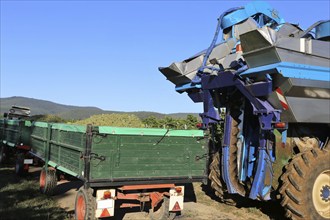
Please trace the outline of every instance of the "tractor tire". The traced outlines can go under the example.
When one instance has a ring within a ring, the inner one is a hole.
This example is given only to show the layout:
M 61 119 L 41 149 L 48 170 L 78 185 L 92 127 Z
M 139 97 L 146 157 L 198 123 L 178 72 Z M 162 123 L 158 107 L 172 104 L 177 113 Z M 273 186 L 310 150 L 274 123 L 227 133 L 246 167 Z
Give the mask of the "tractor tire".
M 232 199 L 227 197 L 230 197 L 230 194 L 228 194 L 225 184 L 222 179 L 221 177 L 221 173 L 220 166 L 221 165 L 220 152 L 217 152 L 212 155 L 211 162 L 209 168 L 210 172 L 208 178 L 209 176 L 210 184 L 211 188 L 213 189 L 216 196 L 222 202 L 229 205 L 234 206 L 236 205 L 236 202 Z
M 246 196 L 246 191 L 244 187 L 240 182 L 239 178 L 238 177 L 239 170 L 238 169 L 238 165 L 237 161 L 239 160 L 238 155 L 238 142 L 241 131 L 240 132 L 241 122 L 240 116 L 241 118 L 242 113 L 240 109 L 240 104 L 235 103 L 237 104 L 230 107 L 230 114 L 232 118 L 231 129 L 230 140 L 229 153 L 230 157 L 229 162 L 229 177 L 233 186 L 236 190 L 239 196 Z M 242 201 L 236 201 L 238 202 L 243 203 L 243 199 Z M 237 195 L 236 196 L 239 198 Z
M 222 180 L 221 169 L 221 153 L 219 150 L 211 156 L 211 162 L 209 168 L 210 172 L 209 177 L 211 188 L 215 191 L 215 195 L 219 198 L 221 202 L 233 206 L 242 205 L 245 203 L 245 199 L 241 196 L 245 196 L 246 192 L 245 188 L 240 182 L 238 178 L 238 167 L 237 163 L 238 157 L 238 149 L 237 144 L 238 142 L 240 130 L 239 126 L 241 122 L 240 117 L 242 113 L 240 109 L 240 103 L 238 103 L 230 107 L 230 114 L 232 118 L 230 138 L 229 155 L 230 153 L 229 168 L 229 177 L 233 186 L 236 190 L 238 194 L 228 194 L 226 183 Z
M 96 201 L 92 194 L 92 189 L 87 189 L 81 188 L 78 192 L 76 196 L 75 203 L 75 220 L 92 220 L 96 219 L 95 216 L 96 205 Z
M 39 181 L 40 188 L 40 192 L 49 196 L 50 196 L 54 195 L 55 189 L 57 185 L 57 181 L 56 170 L 52 169 L 45 170 L 48 168 L 43 168 L 41 171 Z
M 286 209 L 286 217 L 297 220 L 307 219 L 312 220 L 330 219 L 330 165 L 329 161 L 330 157 L 330 151 L 315 148 L 296 155 L 286 167 L 286 172 L 281 176 L 282 185 L 279 191 L 282 197 L 281 205 Z
M 173 220 L 176 216 L 177 213 L 175 212 L 169 212 L 169 200 L 168 198 L 164 196 L 163 201 L 158 204 L 153 210 L 152 207 L 149 211 L 149 218 L 152 220 Z

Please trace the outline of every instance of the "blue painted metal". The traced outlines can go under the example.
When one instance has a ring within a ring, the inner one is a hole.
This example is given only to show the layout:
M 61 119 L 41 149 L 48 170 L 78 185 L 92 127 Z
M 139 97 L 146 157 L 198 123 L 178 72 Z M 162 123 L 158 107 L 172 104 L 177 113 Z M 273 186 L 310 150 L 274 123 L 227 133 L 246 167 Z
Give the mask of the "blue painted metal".
M 242 95 L 248 99 L 253 107 L 255 114 L 262 114 L 263 118 L 267 117 L 269 119 L 262 119 L 262 122 L 266 125 L 261 127 L 263 129 L 271 129 L 269 118 L 273 119 L 274 122 L 280 122 L 280 110 L 275 109 L 266 101 L 264 101 L 256 97 L 254 93 L 261 94 L 264 96 L 269 94 L 272 90 L 272 85 L 271 81 L 266 82 L 260 86 L 260 83 L 253 83 L 246 85 L 246 83 L 240 78 L 238 76 L 239 71 L 235 72 L 226 71 L 220 73 L 216 76 L 204 75 L 202 77 L 202 87 L 204 91 L 207 90 L 217 89 L 226 87 L 235 86 L 242 94 Z M 272 116 L 266 116 L 263 114 L 272 114 Z M 254 89 L 253 87 L 257 87 Z
M 258 22 L 259 26 L 269 25 L 273 23 L 279 24 L 284 23 L 283 19 L 279 17 L 278 12 L 274 9 L 267 3 L 260 1 L 255 1 L 257 2 L 252 2 L 248 4 L 244 7 L 240 7 L 232 8 L 226 11 L 218 17 L 218 22 L 214 36 L 212 41 L 205 54 L 202 65 L 201 65 L 196 76 L 192 81 L 194 83 L 199 83 L 200 76 L 206 68 L 210 68 L 214 69 L 214 67 L 207 67 L 207 62 L 212 51 L 216 45 L 217 40 L 221 29 L 224 29 L 233 26 L 238 23 L 249 18 L 250 17 L 260 15 L 254 19 Z M 263 14 L 270 18 L 265 20 Z
M 280 18 L 277 11 L 271 7 L 268 3 L 260 1 L 254 1 L 244 6 L 244 8 L 237 10 L 223 17 L 222 21 L 221 22 L 221 29 L 225 29 L 245 20 L 246 19 L 260 13 L 265 15 L 272 19 L 278 24 L 285 23 L 284 19 Z M 261 23 L 260 22 L 260 26 L 266 25 Z
M 207 60 L 208 60 L 210 55 L 212 51 L 216 45 L 217 39 L 218 41 L 218 36 L 220 32 L 221 28 L 221 24 L 224 17 L 225 16 L 234 12 L 242 8 L 233 8 L 226 11 L 222 14 L 220 16 L 218 19 L 218 22 L 214 36 L 210 46 L 208 48 L 205 54 L 202 65 L 199 69 L 198 72 L 202 73 L 204 70 L 206 66 Z
M 198 103 L 203 102 L 203 92 L 204 91 L 200 90 L 197 92 L 193 92 L 189 93 L 188 91 L 188 96 L 191 98 L 194 103 Z
M 283 130 L 281 134 L 281 141 L 284 145 L 286 143 L 287 135 L 287 130 Z
M 315 38 L 318 39 L 328 37 L 330 37 L 330 20 L 327 20 L 315 27 Z
M 239 173 L 239 177 L 240 181 L 245 181 L 247 177 L 247 169 L 248 153 L 247 151 L 248 149 L 246 145 L 244 135 L 240 135 L 239 138 L 242 142 L 241 158 L 239 158 L 240 162 L 242 168 L 238 171 Z
M 180 86 L 176 86 L 175 89 L 177 92 L 181 92 L 180 93 L 190 89 L 200 89 L 201 87 L 201 85 L 199 84 L 188 83 Z
M 252 174 L 256 159 L 254 143 L 258 142 L 259 133 L 259 129 L 250 121 L 254 119 L 253 118 L 250 111 L 245 111 L 245 117 L 241 124 L 244 124 L 244 128 L 242 134 L 244 141 L 242 147 L 242 154 L 240 163 L 242 164 L 242 169 L 238 172 L 240 172 L 239 179 L 242 181 L 246 181 L 247 178 L 252 176 Z
M 330 70 L 329 68 L 325 67 L 306 65 L 296 63 L 284 62 L 279 62 L 279 63 L 267 65 L 259 67 L 249 69 L 241 73 L 240 76 L 245 77 L 249 76 L 251 74 L 255 75 L 256 74 L 264 74 L 281 73 L 284 77 L 297 78 L 328 81 L 330 80 L 329 78 Z
M 257 170 L 254 176 L 254 178 L 252 186 L 250 193 L 249 198 L 254 199 L 260 198 L 264 198 L 265 193 L 264 190 L 264 182 L 267 164 L 266 160 L 267 156 L 266 149 L 266 140 L 263 136 L 263 138 L 260 138 L 259 143 L 258 157 L 257 166 Z
M 272 81 L 269 79 L 261 83 L 245 83 L 244 79 L 239 77 L 239 72 L 246 70 L 243 68 L 236 72 L 227 71 L 219 72 L 217 76 L 205 74 L 201 74 L 201 83 L 204 94 L 204 112 L 202 116 L 204 125 L 208 126 L 208 115 L 216 113 L 214 112 L 209 112 L 212 108 L 214 110 L 212 98 L 209 92 L 215 89 L 233 87 L 237 88 L 241 92 L 243 96 L 247 98 L 252 105 L 253 113 L 258 116 L 259 124 L 263 134 L 268 131 L 272 130 L 272 123 L 280 122 L 280 110 L 275 109 L 266 101 L 260 99 L 256 96 L 264 96 L 270 94 L 272 91 Z M 253 187 L 250 193 L 250 198 L 254 199 L 258 198 L 269 199 L 269 185 L 265 187 L 264 182 L 265 176 L 272 176 L 269 161 L 271 161 L 266 152 L 266 139 L 259 139 L 257 168 L 255 173 L 253 173 L 254 165 L 255 162 L 249 163 L 240 177 L 238 177 L 245 181 L 246 171 L 250 176 L 254 175 Z M 224 135 L 222 157 L 222 177 L 227 186 L 228 193 L 237 193 L 237 191 L 234 187 L 230 179 L 230 171 L 229 173 L 230 166 L 229 161 L 230 153 L 230 138 L 231 128 L 230 124 L 232 119 L 228 114 L 225 119 L 226 121 Z M 268 163 L 266 160 L 268 157 Z
M 254 175 L 252 187 L 250 193 L 249 198 L 254 199 L 270 200 L 270 191 L 272 183 L 273 175 L 273 170 L 272 165 L 275 160 L 275 156 L 273 153 L 273 147 L 274 149 L 273 143 L 267 141 L 267 131 L 261 131 L 259 138 L 259 143 L 258 152 L 257 159 L 258 157 L 257 164 L 257 169 Z
M 240 121 L 244 126 L 243 130 L 239 137 L 243 141 L 240 161 L 242 165 L 241 169 L 237 175 L 239 180 L 243 182 L 249 178 L 253 178 L 253 182 L 249 194 L 249 198 L 254 199 L 269 200 L 272 180 L 273 176 L 273 164 L 275 160 L 274 147 L 269 138 L 272 134 L 274 127 L 274 123 L 280 122 L 280 118 L 281 110 L 275 108 L 267 101 L 264 98 L 273 92 L 273 74 L 281 74 L 285 77 L 296 78 L 300 78 L 329 81 L 330 72 L 329 68 L 317 66 L 313 66 L 295 63 L 281 62 L 264 66 L 249 69 L 246 65 L 235 71 L 225 71 L 206 65 L 208 58 L 215 46 L 221 28 L 223 29 L 228 28 L 251 17 L 261 26 L 273 24 L 277 24 L 279 28 L 284 21 L 273 8 L 266 3 L 262 2 L 253 2 L 248 4 L 243 8 L 236 8 L 228 10 L 219 17 L 216 32 L 210 45 L 206 51 L 202 66 L 198 69 L 198 73 L 191 83 L 181 86 L 175 87 L 178 92 L 187 92 L 190 98 L 195 102 L 199 102 L 203 101 L 204 107 L 204 112 L 200 115 L 203 120 L 204 128 L 210 124 L 219 122 L 219 114 L 216 112 L 211 94 L 220 90 L 222 94 L 237 88 L 251 106 L 251 117 L 246 117 Z M 222 149 L 221 177 L 226 184 L 229 193 L 239 193 L 231 181 L 230 166 L 230 142 L 232 117 L 227 113 L 225 120 L 225 125 Z M 315 28 L 319 28 L 317 36 L 322 37 L 329 36 L 329 29 L 326 23 L 322 23 Z M 257 82 L 248 81 L 250 76 L 254 76 L 262 73 L 266 76 L 263 81 Z M 286 142 L 287 134 L 287 130 L 283 130 L 281 139 L 282 143 Z M 217 73 L 217 75 L 211 75 L 205 72 L 206 69 L 210 69 Z M 254 125 L 248 125 L 252 122 L 256 122 Z M 329 191 L 324 190 L 325 194 Z
M 226 184 L 228 192 L 228 193 L 232 194 L 236 194 L 238 192 L 232 184 L 229 177 L 230 173 L 229 172 L 229 161 L 230 159 L 229 146 L 223 146 L 222 151 L 222 162 L 221 166 L 222 170 L 222 176 L 221 176 L 223 180 Z
M 207 128 L 209 124 L 213 123 L 217 123 L 220 121 L 220 117 L 218 113 L 216 111 L 214 107 L 213 100 L 211 96 L 210 91 L 206 90 L 204 91 L 203 92 L 203 101 L 204 99 L 203 105 L 204 109 L 204 113 L 200 114 L 200 116 L 202 119 L 203 123 L 203 127 Z
M 330 199 L 330 186 L 328 185 L 324 185 L 326 186 L 322 186 L 321 195 L 320 195 L 322 199 L 322 200 L 327 201 L 329 201 Z
M 249 143 L 248 152 L 248 160 L 247 175 L 248 177 L 252 177 L 253 175 L 253 171 L 255 166 L 256 160 L 257 159 L 255 155 L 255 153 L 257 148 L 258 147 L 250 144 Z
M 259 123 L 262 133 L 262 138 L 259 138 L 257 168 L 254 174 L 251 173 L 252 166 L 245 168 L 248 173 L 250 168 L 250 175 L 254 175 L 253 185 L 249 198 L 254 199 L 260 198 L 266 200 L 270 199 L 269 194 L 270 184 L 266 186 L 264 184 L 266 174 L 271 179 L 272 174 L 271 171 L 271 162 L 274 160 L 266 153 L 266 141 L 265 137 L 267 132 L 273 130 L 272 124 L 280 121 L 280 110 L 275 109 L 266 101 L 264 101 L 256 97 L 255 94 L 266 94 L 271 92 L 272 84 L 270 80 L 261 86 L 257 83 L 255 89 L 253 89 L 254 83 L 246 85 L 243 79 L 242 79 L 232 72 L 227 71 L 225 72 L 220 72 L 218 76 L 202 75 L 202 87 L 204 92 L 216 89 L 233 86 L 237 88 L 250 102 L 252 106 L 254 114 L 258 116 Z M 222 168 L 223 180 L 225 181 L 229 193 L 237 193 L 237 192 L 230 180 L 229 175 L 229 159 L 230 135 L 231 129 L 230 125 L 232 118 L 228 115 L 226 118 L 226 122 L 223 147 L 222 159 Z M 213 98 L 210 96 L 208 97 L 204 97 L 204 104 L 212 102 L 207 100 Z M 244 174 L 239 177 L 244 180 Z
M 227 112 L 227 114 L 225 118 L 225 126 L 223 138 L 222 142 L 222 146 L 230 146 L 231 129 L 232 118 Z
M 222 147 L 222 162 L 221 166 L 222 172 L 222 178 L 225 183 L 226 183 L 228 192 L 233 194 L 236 193 L 237 193 L 237 191 L 234 187 L 230 179 L 230 173 L 229 168 L 230 168 L 229 164 L 230 156 L 230 145 L 231 129 L 232 117 L 228 114 L 227 113 L 225 120 L 225 128 L 224 133 Z
M 267 81 L 261 82 L 254 82 L 256 83 L 246 85 L 246 87 L 250 92 L 251 93 L 256 97 L 265 96 L 271 93 L 272 91 L 272 84 L 271 80 L 266 79 L 268 80 Z
M 249 198 L 254 199 L 260 197 L 261 192 L 264 187 L 263 182 L 264 178 L 264 174 L 266 170 L 266 152 L 264 147 L 262 149 L 260 146 L 264 146 L 265 146 L 266 142 L 266 140 L 264 139 L 260 139 L 259 143 L 260 143 L 259 149 L 258 152 L 257 166 L 257 170 L 254 176 L 254 180 L 252 185 L 250 193 Z

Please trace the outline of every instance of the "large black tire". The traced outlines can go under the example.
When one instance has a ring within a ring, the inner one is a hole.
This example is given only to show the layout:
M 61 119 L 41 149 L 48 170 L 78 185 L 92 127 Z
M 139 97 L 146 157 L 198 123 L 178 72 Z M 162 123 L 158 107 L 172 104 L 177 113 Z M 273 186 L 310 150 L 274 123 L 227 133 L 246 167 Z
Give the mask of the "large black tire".
M 7 157 L 6 152 L 7 154 L 6 149 L 6 145 L 5 147 L 2 143 L 0 146 L 0 164 L 3 164 L 6 159 L 6 155 Z
M 92 189 L 87 189 L 81 188 L 78 192 L 76 196 L 75 203 L 75 220 L 93 220 L 95 219 L 96 201 L 92 194 Z
M 211 162 L 209 167 L 210 171 L 209 175 L 210 185 L 213 190 L 214 190 L 214 194 L 220 199 L 220 201 L 229 205 L 236 206 L 236 202 L 231 198 L 227 198 L 231 196 L 228 193 L 225 184 L 222 179 L 221 174 L 220 166 L 221 162 L 220 158 L 220 154 L 221 153 L 217 152 L 211 156 Z
M 239 195 L 229 194 L 225 183 L 222 179 L 221 172 L 221 151 L 216 151 L 211 157 L 211 162 L 209 167 L 210 171 L 209 176 L 211 188 L 215 191 L 215 195 L 223 202 L 229 205 L 235 206 L 236 205 L 241 205 L 245 200 L 240 196 L 245 196 L 246 192 L 244 186 L 240 183 L 238 178 L 237 155 L 238 148 L 237 147 L 238 137 L 237 137 L 240 131 L 239 128 L 240 120 L 239 118 L 241 114 L 240 108 L 239 104 L 230 108 L 230 114 L 232 118 L 230 138 L 229 157 L 230 157 L 229 162 L 229 177 L 234 188 L 235 188 Z
M 17 176 L 24 176 L 28 173 L 28 169 L 24 169 L 24 159 L 25 157 L 23 153 L 19 153 L 16 158 L 15 165 L 15 172 Z
M 40 188 L 40 192 L 49 196 L 50 196 L 54 195 L 55 189 L 57 185 L 57 181 L 56 170 L 51 169 L 45 170 L 48 168 L 43 168 L 41 171 L 39 180 Z
M 152 220 L 173 220 L 176 216 L 177 213 L 175 212 L 169 212 L 169 200 L 168 198 L 164 196 L 163 199 L 163 201 L 158 204 L 153 210 L 152 207 L 149 211 L 149 218 Z
M 306 219 L 313 220 L 330 219 L 330 194 L 329 196 L 330 188 L 330 150 L 322 150 L 315 148 L 296 155 L 286 167 L 286 172 L 281 176 L 282 185 L 279 191 L 282 197 L 281 205 L 286 209 L 286 217 L 298 220 Z
M 236 190 L 238 194 L 242 196 L 246 196 L 246 191 L 244 187 L 240 182 L 238 175 L 239 171 L 238 170 L 238 165 L 237 160 L 239 159 L 238 156 L 238 148 L 237 146 L 239 138 L 240 132 L 240 127 L 242 127 L 241 123 L 242 123 L 240 118 L 242 114 L 240 107 L 241 103 L 241 101 L 237 102 L 239 103 L 235 103 L 231 106 L 230 110 L 230 114 L 232 118 L 231 127 L 229 154 L 229 177 L 233 186 Z M 240 100 L 242 99 L 237 99 Z

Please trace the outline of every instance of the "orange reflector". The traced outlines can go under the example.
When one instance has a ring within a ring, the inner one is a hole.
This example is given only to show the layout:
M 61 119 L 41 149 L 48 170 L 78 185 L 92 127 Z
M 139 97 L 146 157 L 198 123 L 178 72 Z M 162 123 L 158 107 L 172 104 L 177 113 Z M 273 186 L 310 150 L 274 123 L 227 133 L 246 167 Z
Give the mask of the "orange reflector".
M 242 50 L 241 44 L 237 44 L 236 47 L 236 52 L 241 52 Z
M 29 164 L 24 164 L 23 170 L 28 171 L 29 169 Z
M 103 198 L 106 199 L 110 199 L 111 197 L 111 192 L 109 191 L 105 191 L 103 195 Z
M 282 122 L 278 122 L 280 123 L 275 123 L 275 128 L 286 128 L 286 123 Z
M 175 191 L 178 193 L 181 193 L 182 191 L 182 187 L 175 187 Z
M 181 208 L 178 202 L 176 202 L 171 211 L 181 211 Z
M 100 217 L 110 217 L 111 216 L 107 209 L 103 209 L 102 213 L 101 213 Z
M 197 128 L 202 128 L 203 126 L 203 124 L 201 123 L 199 123 L 197 124 L 196 125 Z

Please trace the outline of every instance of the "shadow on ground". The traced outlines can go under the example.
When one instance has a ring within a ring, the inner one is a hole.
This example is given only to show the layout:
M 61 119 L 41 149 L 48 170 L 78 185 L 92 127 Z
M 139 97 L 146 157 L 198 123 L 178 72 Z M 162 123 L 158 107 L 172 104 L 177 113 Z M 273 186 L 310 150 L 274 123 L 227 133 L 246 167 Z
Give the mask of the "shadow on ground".
M 56 202 L 49 198 L 39 192 L 39 188 L 38 181 L 39 175 L 37 171 L 29 173 L 23 177 L 16 176 L 13 163 L 6 164 L 2 164 L 0 168 L 0 219 L 4 219 L 8 220 L 13 219 L 43 219 L 68 219 L 65 210 L 59 207 Z
M 285 217 L 285 212 L 283 208 L 280 204 L 279 201 L 257 201 L 249 199 L 234 195 L 233 197 L 230 197 L 238 204 L 234 205 L 232 203 L 231 206 L 234 206 L 238 208 L 252 208 L 256 209 L 260 211 L 269 217 L 269 219 L 274 220 L 289 220 L 289 219 Z M 217 196 L 216 197 L 212 188 L 211 190 L 211 187 L 207 185 L 202 185 L 202 189 L 204 193 L 210 197 L 211 199 L 221 203 L 223 203 Z

